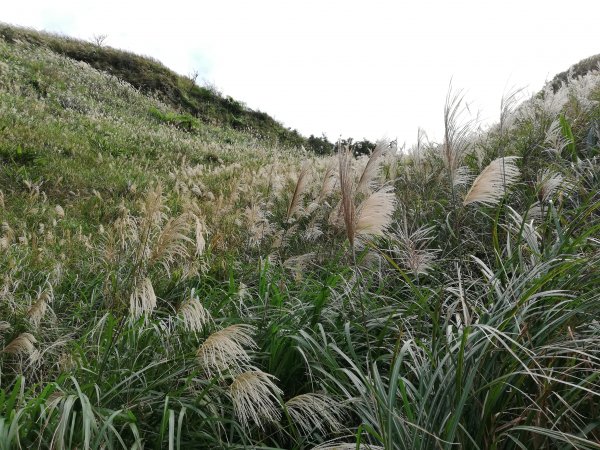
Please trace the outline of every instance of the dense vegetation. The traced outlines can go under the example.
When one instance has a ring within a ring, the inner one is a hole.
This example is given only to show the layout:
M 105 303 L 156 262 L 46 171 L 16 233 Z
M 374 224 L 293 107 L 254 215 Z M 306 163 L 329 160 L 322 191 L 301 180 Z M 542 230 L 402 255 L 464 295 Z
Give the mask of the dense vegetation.
M 382 141 L 369 155 L 355 158 L 350 147 L 339 146 L 336 156 L 321 156 L 299 149 L 282 148 L 255 135 L 206 121 L 133 83 L 58 48 L 78 48 L 70 39 L 44 36 L 44 43 L 27 38 L 31 33 L 3 27 L 0 43 L 0 448 L 79 448 L 488 449 L 599 448 L 600 434 L 600 73 L 592 69 L 518 105 L 513 94 L 505 98 L 498 125 L 482 133 L 463 117 L 461 94 L 449 93 L 442 116 L 446 134 L 441 144 L 421 140 L 406 153 L 398 154 L 390 144 Z

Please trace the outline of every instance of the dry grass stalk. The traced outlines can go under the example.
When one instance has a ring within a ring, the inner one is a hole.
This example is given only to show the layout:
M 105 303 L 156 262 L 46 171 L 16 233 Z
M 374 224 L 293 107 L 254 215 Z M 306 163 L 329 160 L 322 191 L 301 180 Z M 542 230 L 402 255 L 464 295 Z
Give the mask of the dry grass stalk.
M 137 319 L 143 315 L 147 315 L 155 309 L 157 305 L 157 299 L 150 279 L 146 277 L 136 283 L 133 291 L 130 297 L 130 315 Z
M 283 393 L 273 382 L 274 376 L 257 370 L 243 373 L 236 377 L 229 389 L 229 393 L 232 399 L 235 413 L 242 426 L 249 427 L 252 422 L 262 428 L 266 422 L 278 422 L 281 416 L 281 413 L 278 407 L 279 402 L 278 397 Z
M 209 377 L 218 374 L 220 375 L 227 370 L 237 373 L 242 371 L 249 367 L 250 357 L 244 347 L 251 348 L 256 348 L 256 344 L 253 339 L 254 327 L 244 324 L 236 324 L 211 334 L 197 351 L 197 356 L 201 365 Z
M 339 145 L 338 153 L 339 161 L 339 174 L 341 193 L 342 197 L 341 202 L 341 211 L 343 215 L 346 233 L 351 246 L 354 247 L 355 233 L 356 228 L 355 219 L 355 209 L 353 195 L 354 185 L 353 187 L 352 156 L 349 147 L 343 148 Z
M 496 204 L 501 200 L 505 193 L 506 188 L 518 180 L 520 172 L 516 164 L 518 157 L 510 156 L 511 157 L 498 158 L 490 163 L 480 174 L 474 181 L 463 202 L 463 206 L 473 203 L 480 203 L 491 206 Z
M 343 428 L 342 422 L 343 416 L 342 405 L 332 398 L 325 395 L 309 393 L 296 396 L 286 402 L 286 406 L 290 415 L 298 427 L 302 429 L 305 433 L 310 434 L 317 430 L 324 434 L 330 431 L 337 431 Z
M 301 203 L 304 195 L 308 180 L 308 165 L 305 164 L 302 168 L 297 181 L 295 188 L 294 193 L 288 207 L 286 215 L 286 221 L 289 221 L 292 217 L 300 212 L 301 208 Z

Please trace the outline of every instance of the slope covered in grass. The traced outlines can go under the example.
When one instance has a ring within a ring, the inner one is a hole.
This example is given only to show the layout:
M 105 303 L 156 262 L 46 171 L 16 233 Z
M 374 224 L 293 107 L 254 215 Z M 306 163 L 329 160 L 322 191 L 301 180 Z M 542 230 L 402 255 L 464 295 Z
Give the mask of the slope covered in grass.
M 57 35 L 0 24 L 0 35 L 8 43 L 27 43 L 34 47 L 47 49 L 59 55 L 87 64 L 96 69 L 110 74 L 126 82 L 135 88 L 147 94 L 152 94 L 171 107 L 183 113 L 179 119 L 194 124 L 197 117 L 201 122 L 251 133 L 261 139 L 278 143 L 282 146 L 297 146 L 310 144 L 307 140 L 294 130 L 286 128 L 267 114 L 247 108 L 244 104 L 228 96 L 223 96 L 215 90 L 197 85 L 193 79 L 175 73 L 154 59 L 105 46 Z
M 0 45 L 0 448 L 121 448 L 442 449 L 598 448 L 600 391 L 600 160 L 600 75 L 596 70 L 517 105 L 507 100 L 498 126 L 477 133 L 462 119 L 462 98 L 450 93 L 440 121 L 445 120 L 446 138 L 442 143 L 420 142 L 407 154 L 395 154 L 385 141 L 368 157 L 355 158 L 343 147 L 331 158 L 270 144 L 247 133 L 194 120 L 160 96 L 147 95 L 122 79 L 39 43 L 4 33 Z M 66 48 L 72 41 L 51 37 Z

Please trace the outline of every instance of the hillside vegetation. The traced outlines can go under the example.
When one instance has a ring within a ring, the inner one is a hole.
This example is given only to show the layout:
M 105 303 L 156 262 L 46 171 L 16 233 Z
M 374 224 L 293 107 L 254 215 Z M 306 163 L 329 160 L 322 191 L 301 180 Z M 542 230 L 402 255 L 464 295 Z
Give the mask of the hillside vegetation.
M 388 142 L 380 142 L 370 155 L 355 158 L 352 149 L 340 145 L 335 156 L 321 156 L 290 146 L 279 135 L 274 141 L 236 128 L 226 119 L 205 120 L 201 108 L 215 108 L 207 117 L 221 117 L 221 105 L 201 102 L 173 81 L 178 90 L 167 92 L 137 84 L 131 73 L 145 67 L 144 79 L 171 75 L 161 65 L 127 55 L 139 64 L 114 71 L 122 52 L 103 48 L 97 60 L 90 44 L 3 26 L 0 36 L 0 449 L 24 448 L 91 449 L 144 448 L 383 449 L 598 449 L 600 432 L 600 71 L 591 69 L 518 104 L 515 95 L 506 95 L 497 125 L 482 133 L 465 118 L 461 94 L 450 91 L 440 118 L 447 131 L 441 144 L 423 138 L 406 154 L 396 154 Z M 199 110 L 182 108 L 182 94 Z

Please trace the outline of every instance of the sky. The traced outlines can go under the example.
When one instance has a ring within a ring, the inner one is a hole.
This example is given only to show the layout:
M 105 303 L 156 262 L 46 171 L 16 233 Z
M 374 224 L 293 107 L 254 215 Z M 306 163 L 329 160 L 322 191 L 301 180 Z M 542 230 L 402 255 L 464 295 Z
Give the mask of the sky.
M 524 97 L 539 91 L 547 80 L 582 59 L 600 53 L 600 0 L 496 0 L 373 0 L 369 1 L 305 0 L 234 0 L 159 2 L 117 0 L 28 0 L 5 2 L 0 13 L 0 21 L 90 40 L 96 35 L 106 35 L 106 45 L 154 57 L 184 76 L 197 70 L 200 79 L 255 109 L 267 112 L 288 127 L 296 129 L 305 135 L 325 133 L 332 142 L 341 137 L 376 139 L 387 138 L 410 144 L 416 140 L 418 127 L 422 127 L 433 141 L 440 138 L 443 126 L 443 108 L 450 81 L 454 89 L 462 89 L 471 112 L 483 127 L 498 120 L 502 94 L 520 88 Z

